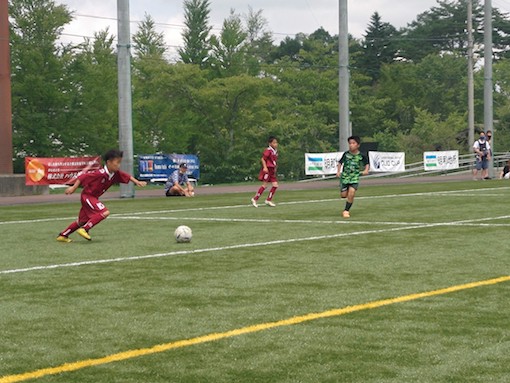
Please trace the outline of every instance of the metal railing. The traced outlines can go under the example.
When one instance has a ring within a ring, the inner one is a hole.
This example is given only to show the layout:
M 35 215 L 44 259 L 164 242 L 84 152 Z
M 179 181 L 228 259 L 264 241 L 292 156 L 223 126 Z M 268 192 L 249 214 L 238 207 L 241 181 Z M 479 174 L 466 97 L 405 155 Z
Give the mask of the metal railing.
M 406 164 L 404 172 L 371 173 L 363 178 L 381 178 L 385 177 L 392 178 L 406 178 L 423 176 L 427 176 L 468 173 L 473 170 L 475 162 L 475 154 L 464 154 L 459 156 L 459 167 L 455 169 L 443 170 L 425 171 L 423 161 Z M 495 173 L 494 177 L 498 177 L 500 171 L 507 161 L 510 160 L 510 152 L 495 152 L 492 159 L 494 166 Z M 316 176 L 316 177 L 303 180 L 299 182 L 307 182 L 331 179 L 335 178 L 335 176 Z

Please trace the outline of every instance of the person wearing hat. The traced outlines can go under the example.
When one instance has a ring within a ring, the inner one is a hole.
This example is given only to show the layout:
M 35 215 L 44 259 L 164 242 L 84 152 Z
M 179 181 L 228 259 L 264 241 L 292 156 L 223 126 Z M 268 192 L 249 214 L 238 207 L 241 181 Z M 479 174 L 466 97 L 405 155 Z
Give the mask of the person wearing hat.
M 188 178 L 187 171 L 187 163 L 181 163 L 178 170 L 175 170 L 169 177 L 165 185 L 165 195 L 168 197 L 177 196 L 194 197 L 194 191 L 193 187 Z

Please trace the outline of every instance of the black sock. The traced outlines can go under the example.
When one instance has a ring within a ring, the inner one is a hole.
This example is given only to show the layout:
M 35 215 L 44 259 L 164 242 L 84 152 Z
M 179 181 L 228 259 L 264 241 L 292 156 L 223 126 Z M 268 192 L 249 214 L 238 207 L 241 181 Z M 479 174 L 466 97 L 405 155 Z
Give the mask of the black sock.
M 349 211 L 353 204 L 354 203 L 346 202 L 345 209 L 345 211 Z

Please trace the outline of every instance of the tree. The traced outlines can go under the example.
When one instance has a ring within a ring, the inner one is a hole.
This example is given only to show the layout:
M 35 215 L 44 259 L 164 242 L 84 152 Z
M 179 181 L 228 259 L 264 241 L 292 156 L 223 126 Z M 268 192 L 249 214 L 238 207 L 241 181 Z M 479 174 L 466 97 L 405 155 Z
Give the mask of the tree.
M 75 54 L 65 71 L 69 77 L 74 87 L 73 95 L 75 100 L 69 105 L 69 113 L 72 119 L 68 126 L 63 127 L 73 139 L 73 144 L 68 146 L 78 154 L 99 154 L 118 145 L 118 131 L 117 58 L 114 48 L 115 37 L 107 30 L 96 32 L 92 40 L 86 39 L 79 53 Z
M 463 115 L 452 113 L 447 118 L 443 119 L 438 115 L 430 113 L 420 108 L 416 108 L 415 113 L 416 117 L 415 122 L 409 134 L 399 134 L 400 147 L 407 152 L 410 158 L 421 159 L 424 151 L 435 150 L 448 150 L 463 149 L 457 140 L 459 134 L 465 127 L 465 119 Z
M 33 155 L 53 155 L 67 152 L 66 124 L 68 116 L 68 99 L 71 86 L 63 76 L 64 63 L 72 53 L 72 47 L 57 46 L 57 41 L 65 25 L 71 21 L 71 14 L 65 5 L 57 5 L 53 0 L 11 0 L 9 8 L 11 22 L 13 119 L 14 143 L 16 156 Z
M 246 48 L 247 64 L 249 67 L 249 73 L 253 75 L 258 75 L 261 71 L 261 65 L 265 63 L 270 63 L 271 59 L 271 55 L 273 48 L 273 40 L 272 33 L 267 30 L 267 21 L 263 15 L 262 10 L 254 11 L 252 7 L 248 7 L 248 13 L 244 16 L 246 27 L 245 26 L 246 36 Z
M 467 2 L 464 0 L 458 1 L 438 0 L 438 6 L 432 8 L 418 15 L 415 21 L 409 24 L 408 27 L 401 30 L 401 34 L 402 40 L 400 46 L 400 55 L 405 58 L 416 62 L 433 53 L 439 53 L 444 52 L 465 54 L 467 47 L 466 22 L 467 12 Z M 473 24 L 477 42 L 479 42 L 481 36 L 479 32 L 480 26 L 483 20 L 483 13 L 478 0 L 473 0 Z
M 496 152 L 507 151 L 510 147 L 510 60 L 505 59 L 498 62 L 494 65 L 494 81 L 496 90 L 494 93 L 495 118 L 498 122 L 495 124 L 496 132 Z
M 210 0 L 184 0 L 185 25 L 186 27 L 183 32 L 184 47 L 179 49 L 181 60 L 185 63 L 189 63 L 198 65 L 204 67 L 210 49 L 209 42 L 209 34 L 211 30 L 209 24 L 210 4 Z
M 286 57 L 292 60 L 296 60 L 302 47 L 302 41 L 305 36 L 304 34 L 299 34 L 292 38 L 287 36 L 281 41 L 279 46 L 275 49 L 273 54 L 272 60 L 275 61 L 281 60 L 282 58 Z
M 382 65 L 391 63 L 395 58 L 397 51 L 396 46 L 393 40 L 397 35 L 397 30 L 390 23 L 384 22 L 376 11 L 371 17 L 369 26 L 368 26 L 363 44 L 363 52 L 362 59 L 358 61 L 362 71 L 367 75 L 375 82 L 380 78 L 380 70 Z
M 224 20 L 221 32 L 219 36 L 213 35 L 211 38 L 212 51 L 211 58 L 211 67 L 221 76 L 237 75 L 246 72 L 246 48 L 245 44 L 248 33 L 244 30 L 240 14 L 235 13 L 235 9 L 231 9 L 229 17 Z
M 430 54 L 451 53 L 465 55 L 467 48 L 466 17 L 467 13 L 467 0 L 438 0 L 438 6 L 432 8 L 417 16 L 416 20 L 400 31 L 399 48 L 400 57 L 417 62 Z M 499 59 L 510 55 L 510 23 L 509 16 L 494 8 L 493 13 L 493 39 L 495 58 Z M 483 48 L 483 22 L 484 17 L 483 8 L 479 0 L 473 0 L 473 23 L 475 43 L 475 47 Z M 479 53 L 483 55 L 483 49 Z
M 414 124 L 415 112 L 416 107 L 446 119 L 452 113 L 465 113 L 467 100 L 467 82 L 465 73 L 467 60 L 463 57 L 452 55 L 441 56 L 431 55 L 424 58 L 420 63 L 399 62 L 384 66 L 381 73 L 381 80 L 377 92 L 378 97 L 390 99 L 387 109 L 387 117 L 399 122 L 401 131 L 409 131 Z
M 155 59 L 162 58 L 166 51 L 166 48 L 163 33 L 158 33 L 155 28 L 155 23 L 153 19 L 150 15 L 146 14 L 145 15 L 144 19 L 139 23 L 137 32 L 133 36 L 134 48 L 136 56 L 139 58 L 149 57 Z

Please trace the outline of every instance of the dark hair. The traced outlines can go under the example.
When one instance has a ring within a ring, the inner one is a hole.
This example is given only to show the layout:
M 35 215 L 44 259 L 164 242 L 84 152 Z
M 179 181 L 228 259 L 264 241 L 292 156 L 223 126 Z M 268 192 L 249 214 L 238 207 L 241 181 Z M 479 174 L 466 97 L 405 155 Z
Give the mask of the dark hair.
M 360 145 L 361 140 L 359 136 L 351 136 L 347 139 L 348 143 L 351 139 L 352 140 L 356 141 L 357 144 Z
M 123 152 L 116 149 L 113 149 L 106 152 L 103 157 L 103 160 L 106 162 L 113 159 L 119 158 L 123 158 Z
M 269 144 L 275 140 L 277 140 L 277 137 L 275 136 L 271 136 L 267 139 L 269 140 L 267 141 Z

